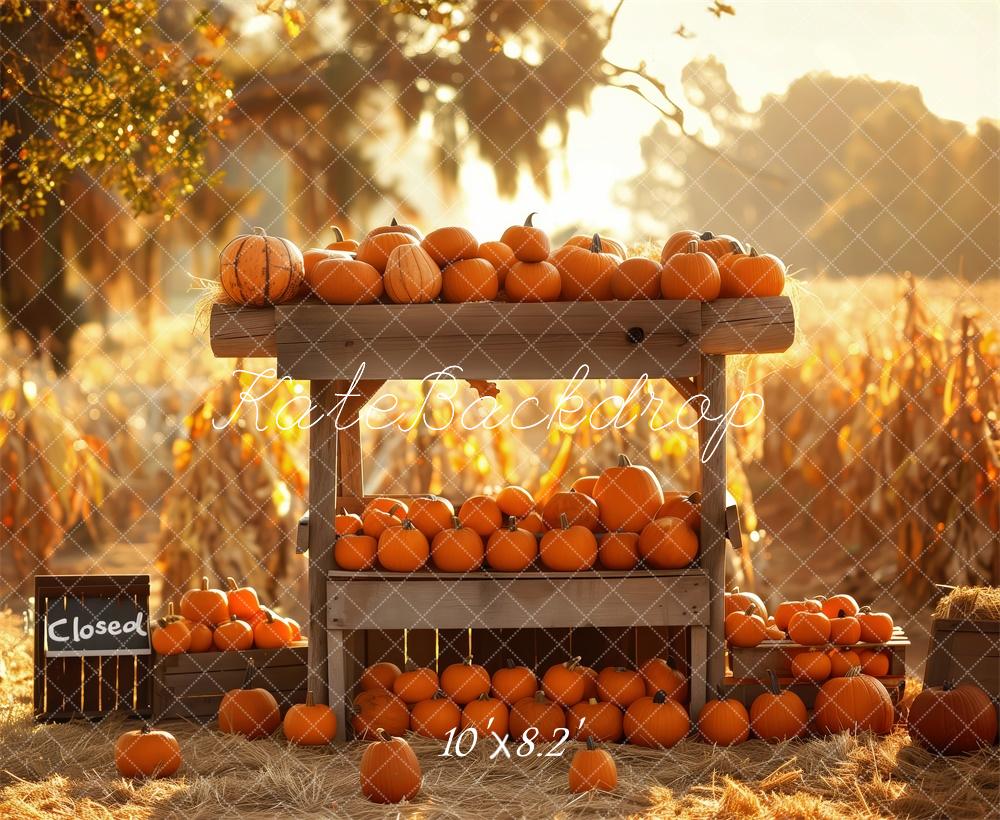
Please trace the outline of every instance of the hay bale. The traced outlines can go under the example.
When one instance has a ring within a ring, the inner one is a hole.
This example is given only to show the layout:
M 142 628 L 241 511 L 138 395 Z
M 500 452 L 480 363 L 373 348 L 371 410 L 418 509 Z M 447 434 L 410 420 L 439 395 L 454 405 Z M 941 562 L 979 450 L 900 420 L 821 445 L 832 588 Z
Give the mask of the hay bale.
M 959 620 L 1000 620 L 1000 587 L 961 586 L 955 588 L 938 601 L 933 615 L 934 619 Z

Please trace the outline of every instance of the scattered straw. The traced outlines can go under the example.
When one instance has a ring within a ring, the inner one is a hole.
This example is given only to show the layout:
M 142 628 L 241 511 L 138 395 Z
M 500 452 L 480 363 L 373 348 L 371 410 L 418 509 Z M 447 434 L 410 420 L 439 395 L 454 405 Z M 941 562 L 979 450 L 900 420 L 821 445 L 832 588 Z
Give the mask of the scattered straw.
M 980 587 L 957 587 L 939 600 L 933 615 L 934 619 L 974 620 L 1000 620 L 1000 587 Z
M 179 738 L 185 761 L 178 777 L 146 782 L 121 779 L 114 771 L 113 742 L 118 733 L 137 724 L 113 719 L 97 724 L 34 725 L 30 710 L 31 655 L 29 639 L 21 634 L 18 617 L 0 613 L 0 657 L 8 671 L 0 686 L 0 816 L 7 818 L 105 818 L 342 817 L 364 820 L 397 817 L 443 818 L 584 817 L 739 817 L 828 818 L 903 815 L 911 817 L 980 817 L 992 814 L 1000 803 L 1000 751 L 993 749 L 962 758 L 941 758 L 912 746 L 904 730 L 884 738 L 843 736 L 769 745 L 757 740 L 722 750 L 689 740 L 666 752 L 609 745 L 619 770 L 619 788 L 612 794 L 571 795 L 566 788 L 568 760 L 575 748 L 571 743 L 563 757 L 528 757 L 506 761 L 489 761 L 494 744 L 484 743 L 465 759 L 441 758 L 441 743 L 410 737 L 424 771 L 423 789 L 414 802 L 397 808 L 371 805 L 358 792 L 358 768 L 362 744 L 311 750 L 290 747 L 280 738 L 253 742 L 175 720 L 163 725 Z

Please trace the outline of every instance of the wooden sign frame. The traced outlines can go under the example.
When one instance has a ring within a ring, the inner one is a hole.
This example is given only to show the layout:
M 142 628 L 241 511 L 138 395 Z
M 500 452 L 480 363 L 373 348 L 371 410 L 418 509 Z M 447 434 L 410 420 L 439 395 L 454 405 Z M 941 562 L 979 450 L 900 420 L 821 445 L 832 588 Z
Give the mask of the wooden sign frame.
M 66 597 L 82 597 L 127 598 L 149 614 L 150 579 L 148 575 L 116 575 L 112 576 L 35 576 L 34 715 L 37 722 L 62 722 L 76 718 L 99 719 L 111 713 L 124 713 L 131 716 L 145 718 L 151 715 L 153 655 L 103 655 L 47 657 L 45 647 L 46 615 L 51 599 Z

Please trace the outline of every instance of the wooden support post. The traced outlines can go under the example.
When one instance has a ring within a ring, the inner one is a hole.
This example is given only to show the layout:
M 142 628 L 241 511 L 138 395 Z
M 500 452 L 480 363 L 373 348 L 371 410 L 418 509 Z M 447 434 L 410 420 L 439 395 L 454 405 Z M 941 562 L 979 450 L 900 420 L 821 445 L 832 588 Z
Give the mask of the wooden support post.
M 691 695 L 692 714 L 698 697 L 703 702 L 709 688 L 721 683 L 725 670 L 724 609 L 725 573 L 726 494 L 727 480 L 726 465 L 727 445 L 726 416 L 727 410 L 725 357 L 721 355 L 702 355 L 699 390 L 706 400 L 700 408 L 702 417 L 699 427 L 699 447 L 701 487 L 700 563 L 709 581 L 709 623 L 707 638 L 707 665 L 695 665 L 696 645 L 700 639 L 692 628 L 692 668 Z

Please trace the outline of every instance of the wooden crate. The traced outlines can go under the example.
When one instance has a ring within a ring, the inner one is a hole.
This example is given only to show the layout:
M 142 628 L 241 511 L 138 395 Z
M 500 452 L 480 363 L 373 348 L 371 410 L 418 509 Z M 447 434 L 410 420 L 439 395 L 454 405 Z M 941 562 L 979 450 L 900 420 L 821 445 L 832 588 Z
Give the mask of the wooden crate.
M 974 683 L 995 698 L 1000 696 L 1000 621 L 936 619 L 932 622 L 932 630 L 925 669 L 924 686 L 940 686 L 946 682 L 956 684 L 965 682 Z
M 740 701 L 748 708 L 759 695 L 769 690 L 767 685 L 756 679 L 742 679 L 730 676 L 723 679 L 722 687 L 725 694 Z M 806 707 L 811 710 L 814 706 L 821 683 L 796 682 L 788 676 L 777 678 L 780 688 L 790 690 L 798 695 L 803 701 Z M 879 679 L 887 689 L 894 704 L 898 702 L 902 693 L 902 685 L 906 681 L 904 676 L 889 676 Z
M 833 646 L 815 647 L 805 647 L 787 639 L 785 640 L 766 640 L 756 647 L 728 647 L 729 666 L 732 677 L 767 682 L 770 670 L 780 678 L 791 676 L 791 658 L 799 651 L 818 648 L 827 649 Z M 872 649 L 886 651 L 890 658 L 889 677 L 896 678 L 904 677 L 906 673 L 906 652 L 911 643 L 900 627 L 896 627 L 891 640 L 885 644 L 859 643 L 843 648 L 859 651 L 865 649 Z
M 253 688 L 265 688 L 274 695 L 283 713 L 293 704 L 306 702 L 308 645 L 303 641 L 286 648 L 237 651 L 192 653 L 157 657 L 153 666 L 152 711 L 154 719 L 181 718 L 206 723 L 215 719 L 223 694 L 232 689 L 241 688 L 247 681 L 248 664 L 252 662 L 256 669 L 250 683 Z
M 149 717 L 151 710 L 151 655 L 120 655 L 73 657 L 45 657 L 46 614 L 50 600 L 71 595 L 77 597 L 108 597 L 120 596 L 131 599 L 147 613 L 150 589 L 148 575 L 112 576 L 35 576 L 35 596 L 34 651 L 35 665 L 33 699 L 35 720 L 47 722 L 61 722 L 77 718 L 98 719 L 115 712 L 137 717 Z

